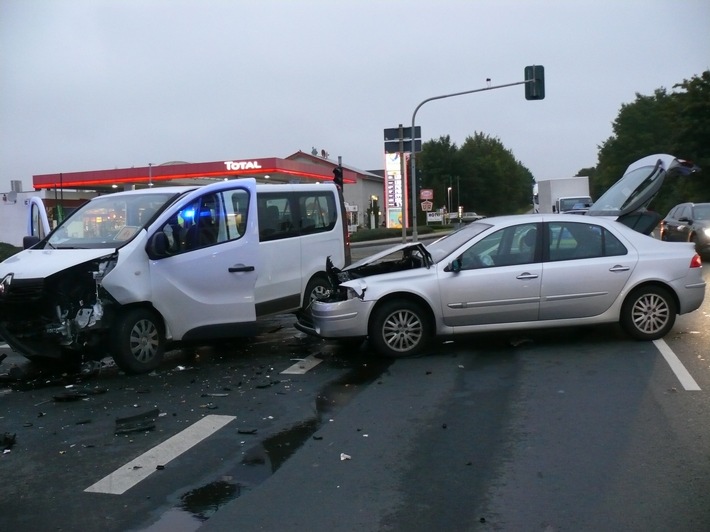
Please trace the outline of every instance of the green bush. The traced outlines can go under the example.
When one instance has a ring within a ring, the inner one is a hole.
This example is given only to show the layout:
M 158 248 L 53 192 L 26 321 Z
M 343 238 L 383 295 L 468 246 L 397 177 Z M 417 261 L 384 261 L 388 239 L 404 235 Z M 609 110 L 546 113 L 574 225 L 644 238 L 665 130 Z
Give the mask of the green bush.
M 0 262 L 22 250 L 22 248 L 13 246 L 6 243 L 0 242 Z

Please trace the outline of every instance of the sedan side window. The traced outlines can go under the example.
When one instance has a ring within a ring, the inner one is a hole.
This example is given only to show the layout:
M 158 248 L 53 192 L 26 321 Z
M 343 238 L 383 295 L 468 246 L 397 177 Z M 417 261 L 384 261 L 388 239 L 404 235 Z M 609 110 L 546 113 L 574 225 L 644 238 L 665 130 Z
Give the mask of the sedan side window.
M 531 263 L 536 261 L 537 253 L 537 224 L 523 224 L 516 226 L 508 227 L 498 231 L 484 238 L 465 251 L 460 257 L 462 270 L 499 266 L 518 265 Z
M 613 234 L 603 227 L 593 224 L 566 222 L 553 222 L 548 224 L 549 248 L 549 261 L 556 261 L 570 260 L 608 256 L 624 255 L 628 252 L 625 247 Z

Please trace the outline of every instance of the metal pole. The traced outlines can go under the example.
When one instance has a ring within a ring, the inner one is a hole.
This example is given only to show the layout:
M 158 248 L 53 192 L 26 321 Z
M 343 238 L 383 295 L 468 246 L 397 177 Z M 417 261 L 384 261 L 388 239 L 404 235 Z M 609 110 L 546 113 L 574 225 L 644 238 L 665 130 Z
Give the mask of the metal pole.
M 404 172 L 405 170 L 404 156 L 403 125 L 399 123 L 399 157 L 400 161 L 401 189 L 402 192 L 401 197 L 401 214 L 402 236 L 402 243 L 407 243 L 406 234 L 406 198 L 407 194 L 406 187 L 406 181 Z
M 488 87 L 455 93 L 432 97 L 424 100 L 415 108 L 412 118 L 412 134 L 414 137 L 416 115 L 418 111 L 425 103 L 436 100 L 490 90 L 523 84 L 534 81 L 535 80 L 525 80 L 527 81 L 517 82 L 501 85 Z M 416 175 L 416 159 L 413 145 L 412 149 L 410 171 L 412 178 L 412 191 L 411 196 L 413 205 L 416 205 L 416 188 L 414 176 Z M 412 241 L 417 241 L 418 237 L 417 230 L 417 219 L 416 208 L 412 208 Z M 401 139 L 401 130 L 400 137 Z

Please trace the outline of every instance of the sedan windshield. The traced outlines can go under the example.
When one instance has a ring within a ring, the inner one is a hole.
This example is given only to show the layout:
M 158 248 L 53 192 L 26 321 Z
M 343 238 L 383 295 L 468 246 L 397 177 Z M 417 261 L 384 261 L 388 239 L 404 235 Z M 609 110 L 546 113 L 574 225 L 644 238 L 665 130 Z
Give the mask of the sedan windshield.
M 176 197 L 173 192 L 159 193 L 131 194 L 121 195 L 107 195 L 96 198 L 82 206 L 69 216 L 48 238 L 47 245 L 54 248 L 116 248 L 128 241 L 151 222 L 158 213 Z
M 483 222 L 473 222 L 431 243 L 426 246 L 427 251 L 431 254 L 434 263 L 437 263 L 448 256 L 472 238 L 491 227 L 491 225 Z

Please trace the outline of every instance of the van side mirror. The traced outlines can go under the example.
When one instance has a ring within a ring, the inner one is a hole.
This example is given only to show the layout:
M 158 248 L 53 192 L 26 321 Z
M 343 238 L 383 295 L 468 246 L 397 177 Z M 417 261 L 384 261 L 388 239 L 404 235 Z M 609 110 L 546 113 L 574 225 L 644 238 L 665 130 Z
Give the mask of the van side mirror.
M 23 239 L 23 249 L 28 249 L 40 242 L 40 238 L 38 236 L 32 235 L 28 235 L 30 236 L 24 236 Z
M 169 256 L 168 247 L 168 236 L 162 231 L 158 231 L 149 238 L 146 250 L 149 257 L 154 260 Z

